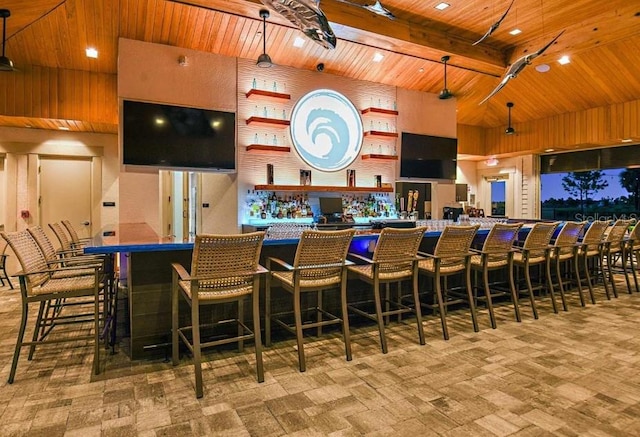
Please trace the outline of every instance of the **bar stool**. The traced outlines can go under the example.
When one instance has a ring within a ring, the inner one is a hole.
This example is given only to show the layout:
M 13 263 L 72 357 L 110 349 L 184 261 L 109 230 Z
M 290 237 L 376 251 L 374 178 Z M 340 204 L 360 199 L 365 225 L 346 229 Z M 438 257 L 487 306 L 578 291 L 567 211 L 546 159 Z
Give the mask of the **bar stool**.
M 388 351 L 385 333 L 385 318 L 392 315 L 401 315 L 407 313 L 415 313 L 420 344 L 424 346 L 425 342 L 418 290 L 418 263 L 417 252 L 426 227 L 420 227 L 411 229 L 383 228 L 379 235 L 372 259 L 351 252 L 349 256 L 367 264 L 348 266 L 348 271 L 361 280 L 373 286 L 373 301 L 375 309 L 374 313 L 368 312 L 358 308 L 371 301 L 348 304 L 348 309 L 357 314 L 377 322 L 382 352 L 386 354 Z M 406 280 L 412 280 L 412 291 L 413 307 L 403 304 L 402 299 L 401 283 Z M 390 299 L 390 283 L 397 283 L 398 300 L 394 301 Z M 380 295 L 380 284 L 385 285 L 385 310 L 382 309 L 382 299 Z
M 513 244 L 518 237 L 518 233 L 522 226 L 522 223 L 510 224 L 495 223 L 492 227 L 484 242 L 481 250 L 470 249 L 475 253 L 471 258 L 471 269 L 476 272 L 482 272 L 484 294 L 490 317 L 491 327 L 496 329 L 496 321 L 492 301 L 493 297 L 510 295 L 514 308 L 516 321 L 521 322 L 521 316 L 518 303 L 518 297 L 516 293 L 513 274 Z M 507 269 L 509 292 L 501 291 L 495 288 L 491 290 L 489 280 L 489 273 L 492 271 Z
M 444 339 L 448 341 L 449 335 L 446 317 L 446 311 L 449 306 L 465 302 L 469 305 L 474 332 L 479 331 L 470 275 L 471 267 L 470 259 L 473 254 L 469 250 L 479 225 L 472 226 L 446 226 L 439 237 L 433 254 L 420 252 L 419 255 L 428 258 L 418 261 L 419 273 L 432 278 L 434 286 L 434 295 L 441 321 Z M 454 290 L 447 287 L 443 290 L 441 284 L 441 279 L 460 274 L 464 275 L 464 288 L 467 293 L 454 294 Z M 423 301 L 422 306 L 431 309 L 436 309 L 435 305 L 428 304 Z
M 640 292 L 637 274 L 637 265 L 640 259 L 640 224 L 636 221 L 635 225 L 626 243 L 625 248 L 626 254 L 629 261 L 630 268 L 634 282 L 636 292 Z
M 296 335 L 298 351 L 299 369 L 303 373 L 306 369 L 306 364 L 304 351 L 303 330 L 316 328 L 318 337 L 322 334 L 322 327 L 334 324 L 342 324 L 343 337 L 347 362 L 352 360 L 350 341 L 346 294 L 347 290 L 347 271 L 345 266 L 348 249 L 355 231 L 351 229 L 335 231 L 319 231 L 305 230 L 301 235 L 295 255 L 293 266 L 276 257 L 269 257 L 266 262 L 268 272 L 266 281 L 265 302 L 265 344 L 271 346 L 271 320 Z M 279 285 L 293 296 L 293 311 L 272 314 L 271 289 L 274 284 Z M 323 290 L 339 288 L 341 307 L 341 317 L 336 316 L 323 309 Z M 316 292 L 317 306 L 309 309 L 301 309 L 301 294 Z M 301 313 L 313 311 L 316 320 L 303 322 Z M 293 313 L 294 323 L 286 323 L 282 318 Z M 283 270 L 274 270 L 276 266 Z
M 265 232 L 256 232 L 239 235 L 197 235 L 194 245 L 191 269 L 189 274 L 181 264 L 172 263 L 172 360 L 174 367 L 179 361 L 179 341 L 182 340 L 193 355 L 196 385 L 195 390 L 197 398 L 201 398 L 203 394 L 201 355 L 202 348 L 237 342 L 239 350 L 243 351 L 244 340 L 254 339 L 258 382 L 264 382 L 259 305 L 259 277 L 267 271 L 258 264 Z M 200 307 L 226 303 L 236 303 L 238 311 L 237 318 L 204 325 L 200 325 Z M 210 341 L 201 341 L 201 328 L 218 326 L 236 322 L 238 331 L 236 335 Z M 179 302 L 181 295 L 191 307 L 191 326 L 180 327 Z M 246 297 L 252 297 L 253 332 L 243 322 L 243 302 Z M 185 335 L 185 331 L 191 331 L 192 341 Z
M 585 223 L 569 222 L 565 222 L 562 227 L 554 242 L 550 257 L 550 261 L 555 265 L 556 275 L 558 282 L 561 299 L 564 311 L 568 311 L 564 287 L 564 282 L 561 267 L 564 263 L 569 271 L 573 271 L 581 304 L 584 308 L 585 304 L 579 273 L 579 258 L 578 254 L 579 248 L 578 239 L 584 227 Z
M 6 280 L 11 289 L 15 289 L 7 273 L 6 269 L 6 265 L 8 254 L 5 253 L 8 246 L 9 245 L 5 244 L 2 251 L 0 255 L 0 282 L 4 288 Z
M 97 375 L 100 370 L 99 360 L 100 308 L 100 294 L 104 283 L 101 268 L 96 266 L 91 274 L 79 274 L 74 276 L 54 277 L 50 273 L 47 263 L 35 240 L 27 230 L 17 232 L 1 234 L 14 252 L 22 268 L 18 274 L 22 299 L 22 316 L 9 377 L 7 383 L 13 383 L 20 354 L 22 347 L 29 346 L 31 350 L 28 359 L 32 358 L 34 348 L 38 345 L 83 340 L 94 340 L 93 372 Z M 84 299 L 89 298 L 88 304 L 93 308 L 88 319 L 85 312 L 78 314 L 71 314 L 63 319 L 57 317 L 53 320 L 43 314 L 48 303 L 61 299 L 74 300 L 79 298 Z M 92 323 L 93 334 L 58 337 L 49 340 L 50 334 L 57 325 L 68 325 L 73 323 Z M 39 308 L 31 341 L 24 341 L 28 316 L 29 304 L 38 302 Z
M 514 269 L 523 269 L 525 276 L 526 288 L 526 292 L 529 296 L 533 315 L 535 319 L 539 319 L 535 299 L 534 290 L 531 280 L 531 267 L 545 268 L 544 275 L 546 279 L 547 288 L 549 291 L 554 312 L 558 313 L 550 271 L 550 254 L 551 250 L 550 241 L 559 223 L 555 222 L 551 223 L 538 222 L 533 225 L 528 234 L 522 247 L 516 247 L 516 251 L 514 254 Z M 539 285 L 536 289 L 544 288 L 542 278 L 539 278 Z M 518 285 L 517 292 L 519 295 L 522 291 Z
M 580 246 L 578 252 L 578 257 L 582 259 L 584 267 L 586 280 L 592 305 L 596 303 L 593 285 L 594 279 L 597 284 L 598 276 L 602 278 L 607 299 L 610 299 L 608 285 L 604 275 L 603 254 L 603 238 L 605 231 L 610 223 L 606 221 L 594 221 L 584 225 L 586 229 L 580 242 Z M 592 270 L 595 274 L 595 278 L 592 279 L 591 274 Z M 589 262 L 591 259 L 592 268 L 590 268 Z
M 618 219 L 608 230 L 605 236 L 603 247 L 603 258 L 606 262 L 609 281 L 613 292 L 614 297 L 618 298 L 617 286 L 613 274 L 613 267 L 617 260 L 622 261 L 621 266 L 626 280 L 629 294 L 631 291 L 629 277 L 626 268 L 626 262 L 623 258 L 626 253 L 623 250 L 625 243 L 625 236 L 633 221 L 631 220 Z
M 55 222 L 57 223 L 51 223 L 48 225 L 58 240 L 60 244 L 59 254 L 64 257 L 73 256 L 77 255 L 82 253 L 82 249 L 74 246 L 64 230 L 61 223 Z

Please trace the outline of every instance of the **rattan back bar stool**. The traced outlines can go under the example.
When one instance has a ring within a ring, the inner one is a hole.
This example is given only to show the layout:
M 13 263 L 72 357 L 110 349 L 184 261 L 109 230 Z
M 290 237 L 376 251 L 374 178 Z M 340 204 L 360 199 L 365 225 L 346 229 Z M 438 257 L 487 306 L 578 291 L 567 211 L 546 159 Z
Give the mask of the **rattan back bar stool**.
M 581 304 L 584 308 L 585 302 L 579 272 L 579 245 L 578 240 L 586 223 L 570 222 L 568 221 L 563 223 L 562 227 L 555 240 L 553 246 L 550 256 L 550 261 L 554 264 L 562 303 L 564 312 L 568 310 L 564 286 L 565 282 L 563 278 L 562 264 L 565 264 L 565 272 L 573 272 Z M 565 283 L 571 284 L 571 280 Z
M 266 260 L 267 274 L 265 297 L 265 344 L 271 346 L 271 320 L 296 335 L 298 353 L 299 369 L 302 373 L 306 370 L 303 335 L 303 330 L 316 328 L 318 337 L 322 334 L 322 326 L 341 324 L 347 362 L 352 359 L 347 308 L 347 272 L 345 264 L 353 264 L 347 261 L 347 253 L 355 231 L 351 229 L 332 231 L 321 231 L 305 230 L 301 235 L 292 266 L 279 258 L 271 257 Z M 271 288 L 275 285 L 279 285 L 293 297 L 293 311 L 272 313 Z M 336 316 L 323 308 L 323 290 L 339 289 L 341 316 Z M 309 310 L 301 307 L 302 294 L 315 292 L 317 305 Z M 303 313 L 313 312 L 314 320 L 302 320 Z M 294 323 L 288 323 L 284 317 L 293 313 Z
M 496 328 L 496 320 L 493 308 L 493 297 L 510 294 L 511 299 L 514 309 L 516 321 L 521 322 L 521 316 L 519 308 L 517 295 L 515 289 L 513 273 L 513 244 L 518 237 L 518 233 L 522 226 L 522 223 L 509 224 L 497 223 L 492 226 L 484 242 L 481 250 L 477 250 L 471 249 L 474 254 L 471 258 L 471 267 L 473 271 L 482 273 L 483 286 L 486 304 L 490 315 L 490 321 L 492 328 Z M 506 270 L 508 277 L 508 284 L 509 292 L 501 291 L 495 288 L 491 290 L 489 280 L 489 272 L 499 270 Z
M 478 332 L 479 330 L 471 282 L 471 276 L 470 259 L 473 254 L 469 250 L 480 225 L 471 226 L 446 226 L 438 240 L 433 254 L 419 252 L 419 255 L 426 258 L 419 261 L 418 265 L 420 274 L 433 278 L 433 290 L 437 306 L 429 304 L 422 300 L 422 305 L 431 309 L 437 308 L 440 316 L 444 340 L 449 340 L 448 326 L 446 318 L 447 308 L 452 305 L 457 305 L 463 302 L 468 302 L 474 331 Z M 442 287 L 441 280 L 453 275 L 463 275 L 463 284 L 464 292 L 457 293 L 448 287 Z
M 356 314 L 377 322 L 382 353 L 388 353 L 387 341 L 385 333 L 385 317 L 393 315 L 401 315 L 407 313 L 415 313 L 420 344 L 425 345 L 424 332 L 418 290 L 418 261 L 417 252 L 423 237 L 426 227 L 419 227 L 411 229 L 403 229 L 385 228 L 380 232 L 372 259 L 353 253 L 348 254 L 351 259 L 365 264 L 348 266 L 349 272 L 359 279 L 373 286 L 373 295 L 374 313 L 362 309 L 369 301 L 348 304 L 348 309 Z M 413 306 L 402 304 L 402 290 L 401 286 L 403 281 L 411 281 Z M 392 282 L 397 284 L 398 300 L 391 301 L 389 294 L 389 287 Z M 385 285 L 385 299 L 381 297 L 380 285 Z M 385 309 L 381 306 L 384 299 Z
M 60 270 L 50 270 L 45 258 L 33 237 L 27 230 L 1 234 L 16 255 L 22 269 L 18 274 L 22 299 L 22 315 L 8 382 L 13 383 L 22 347 L 28 346 L 32 349 L 29 355 L 30 360 L 35 346 L 48 343 L 56 344 L 67 341 L 94 340 L 93 373 L 98 374 L 100 370 L 99 361 L 99 348 L 100 293 L 104 283 L 102 269 L 95 265 L 91 274 L 82 273 L 77 275 L 60 277 L 53 277 L 52 273 Z M 77 298 L 90 299 L 86 303 L 92 307 L 89 319 L 86 312 L 64 316 L 55 315 L 55 319 L 46 318 L 44 312 L 48 302 L 62 299 L 69 300 Z M 54 327 L 74 323 L 92 323 L 93 334 L 81 335 L 50 337 Z M 29 306 L 33 303 L 40 304 L 31 342 L 24 340 L 28 318 Z
M 594 221 L 584 225 L 586 229 L 580 243 L 580 247 L 578 253 L 579 258 L 583 261 L 586 282 L 588 287 L 590 298 L 592 304 L 596 303 L 593 285 L 594 281 L 597 283 L 599 275 L 602 279 L 607 299 L 611 299 L 607 282 L 604 274 L 603 253 L 603 238 L 605 231 L 610 223 L 606 221 Z M 591 272 L 595 273 L 595 278 L 592 278 Z
M 603 245 L 603 257 L 606 262 L 609 284 L 610 282 L 614 297 L 618 297 L 617 287 L 614 275 L 614 267 L 616 260 L 621 262 L 621 266 L 627 285 L 629 294 L 631 291 L 630 284 L 625 258 L 626 253 L 624 249 L 626 243 L 625 238 L 628 229 L 632 224 L 633 220 L 617 219 L 605 234 L 605 239 Z
M 640 259 L 640 223 L 636 221 L 633 229 L 626 243 L 626 250 L 627 258 L 629 261 L 629 266 L 634 282 L 636 292 L 640 292 L 638 280 L 637 270 L 638 270 L 637 266 Z
M 265 232 L 260 232 L 235 235 L 197 235 L 195 240 L 190 273 L 181 265 L 176 263 L 172 264 L 172 357 L 173 366 L 179 363 L 179 343 L 181 339 L 193 355 L 196 397 L 200 399 L 203 395 L 202 363 L 201 350 L 203 348 L 238 342 L 239 351 L 243 350 L 245 340 L 253 339 L 255 344 L 256 365 L 258 382 L 264 382 L 259 305 L 259 278 L 267 271 L 258 263 Z M 200 307 L 226 303 L 237 303 L 238 317 L 205 325 L 200 323 Z M 230 323 L 237 323 L 237 335 L 205 341 L 201 341 L 201 328 L 211 328 Z M 191 325 L 180 327 L 179 300 L 181 295 L 191 307 Z M 249 296 L 252 300 L 253 329 L 249 329 L 244 323 L 243 318 L 244 307 L 243 302 Z M 191 332 L 192 340 L 185 334 Z
M 539 318 L 535 300 L 534 290 L 531 279 L 531 268 L 536 267 L 545 268 L 541 275 L 545 277 L 545 281 L 539 278 L 540 284 L 538 288 L 543 288 L 546 281 L 546 286 L 549 292 L 554 312 L 558 312 L 551 278 L 550 267 L 550 256 L 551 250 L 550 241 L 559 223 L 557 222 L 552 223 L 538 222 L 531 227 L 522 247 L 516 247 L 517 251 L 514 254 L 514 268 L 523 270 L 525 275 L 526 291 L 529 297 L 533 315 L 535 319 Z M 523 291 L 518 287 L 517 292 L 519 293 Z

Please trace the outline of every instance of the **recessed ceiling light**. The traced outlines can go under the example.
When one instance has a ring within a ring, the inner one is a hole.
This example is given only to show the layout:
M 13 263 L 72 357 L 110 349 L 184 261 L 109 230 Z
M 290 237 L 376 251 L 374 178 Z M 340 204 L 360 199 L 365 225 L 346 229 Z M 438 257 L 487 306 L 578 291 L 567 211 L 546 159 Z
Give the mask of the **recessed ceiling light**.
M 626 139 L 622 139 L 621 142 L 624 143 L 629 143 L 633 141 L 631 138 L 624 138 Z
M 303 47 L 304 43 L 305 43 L 305 39 L 302 38 L 298 36 L 294 39 L 293 46 L 299 48 Z
M 558 62 L 562 65 L 564 65 L 570 63 L 570 59 L 568 55 L 565 55 L 558 59 Z
M 419 68 L 419 70 L 417 70 L 421 73 L 424 73 L 424 68 Z
M 546 153 L 552 152 L 556 149 L 550 148 L 548 148 L 544 150 Z
M 385 57 L 380 53 L 376 52 L 374 55 L 373 60 L 373 62 L 379 62 Z
M 98 58 L 98 53 L 97 49 L 90 47 L 86 49 L 86 56 L 90 58 Z
M 59 126 L 58 128 L 59 130 L 68 131 L 70 130 L 70 128 L 65 126 Z
M 547 64 L 540 64 L 535 67 L 535 68 L 538 72 L 543 73 L 547 72 L 550 70 L 550 66 Z
M 158 118 L 154 118 L 156 119 L 154 120 L 157 125 L 162 125 L 166 122 L 165 121 L 162 117 L 156 117 Z
M 512 30 L 509 33 L 514 36 L 520 34 L 522 31 L 520 29 L 516 28 Z
M 434 7 L 439 10 L 443 10 L 449 7 L 451 5 L 445 2 L 441 2 Z

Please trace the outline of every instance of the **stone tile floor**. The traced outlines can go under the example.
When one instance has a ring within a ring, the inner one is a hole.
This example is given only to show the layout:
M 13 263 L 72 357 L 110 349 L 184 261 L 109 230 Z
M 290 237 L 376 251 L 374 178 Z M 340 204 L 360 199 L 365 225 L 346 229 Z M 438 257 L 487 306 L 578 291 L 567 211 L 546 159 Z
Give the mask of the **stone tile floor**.
M 353 329 L 353 361 L 345 362 L 341 338 L 335 335 L 307 340 L 307 373 L 298 372 L 294 340 L 281 341 L 265 351 L 266 382 L 256 383 L 253 348 L 247 347 L 244 353 L 211 351 L 204 366 L 205 397 L 198 401 L 194 395 L 193 369 L 187 357 L 176 368 L 162 360 L 130 362 L 122 351 L 102 357 L 102 375 L 91 376 L 91 348 L 83 344 L 40 347 L 30 363 L 23 352 L 14 384 L 6 384 L 19 318 L 19 292 L 2 288 L 0 292 L 0 436 L 184 436 L 188 435 L 269 436 L 354 436 L 359 435 L 430 436 L 636 436 L 640 434 L 640 294 L 624 294 L 608 302 L 600 291 L 597 304 L 581 308 L 575 295 L 570 298 L 570 311 L 553 314 L 548 298 L 540 302 L 540 320 L 533 320 L 523 301 L 523 323 L 515 323 L 510 305 L 497 306 L 498 330 L 490 329 L 486 311 L 480 310 L 481 332 L 473 333 L 467 311 L 449 313 L 451 340 L 443 341 L 438 317 L 425 317 L 426 346 L 419 346 L 414 323 L 392 323 L 388 328 L 389 354 L 381 354 L 374 325 Z

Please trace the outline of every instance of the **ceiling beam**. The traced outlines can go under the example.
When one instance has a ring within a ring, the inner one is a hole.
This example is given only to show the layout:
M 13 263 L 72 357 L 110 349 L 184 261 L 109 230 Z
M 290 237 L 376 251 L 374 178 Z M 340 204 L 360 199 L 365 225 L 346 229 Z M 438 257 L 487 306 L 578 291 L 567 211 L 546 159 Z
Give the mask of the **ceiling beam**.
M 438 62 L 445 53 L 452 56 L 450 65 L 493 75 L 501 75 L 506 66 L 507 53 L 486 44 L 473 46 L 471 41 L 446 32 L 398 19 L 390 20 L 359 7 L 351 6 L 336 0 L 322 0 L 321 7 L 338 38 L 349 41 L 415 57 Z M 259 10 L 266 6 L 258 0 L 169 0 L 178 3 L 206 8 L 236 15 L 259 18 Z M 294 28 L 291 23 L 277 13 L 272 13 L 268 22 Z

